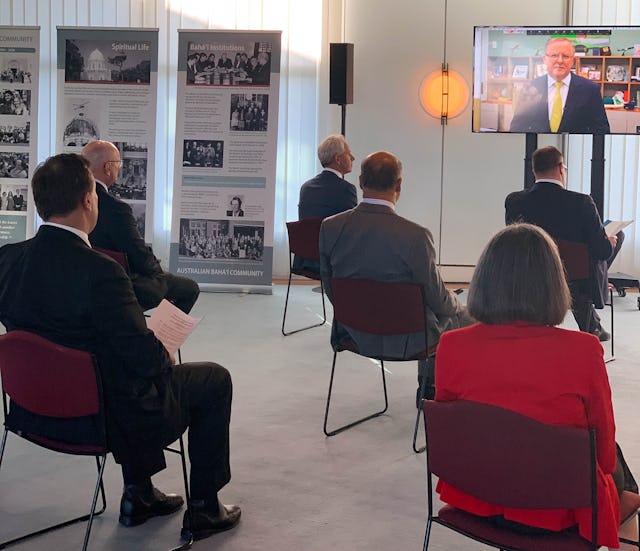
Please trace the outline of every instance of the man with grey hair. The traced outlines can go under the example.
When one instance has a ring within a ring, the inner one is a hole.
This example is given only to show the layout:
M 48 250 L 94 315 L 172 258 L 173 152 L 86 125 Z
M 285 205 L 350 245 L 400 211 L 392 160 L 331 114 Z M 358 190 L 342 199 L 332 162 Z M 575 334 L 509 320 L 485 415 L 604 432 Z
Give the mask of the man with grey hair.
M 359 180 L 363 195 L 363 201 L 353 209 L 324 219 L 320 232 L 320 269 L 324 289 L 331 300 L 331 278 L 356 278 L 423 285 L 426 302 L 426 314 L 429 349 L 436 345 L 443 331 L 469 324 L 472 320 L 455 296 L 445 286 L 436 263 L 436 255 L 432 233 L 427 229 L 398 215 L 394 209 L 402 188 L 402 165 L 399 159 L 389 152 L 379 151 L 368 156 L 362 162 Z M 387 336 L 381 337 L 362 333 L 333 321 L 331 343 L 336 346 L 347 337 L 361 350 L 371 354 L 389 357 L 410 357 L 424 350 L 424 338 L 418 334 Z M 422 361 L 419 365 L 419 380 L 427 374 L 427 397 L 432 397 L 433 374 Z
M 300 189 L 299 207 L 299 220 L 316 217 L 323 218 L 351 209 L 357 205 L 357 192 L 355 186 L 344 179 L 344 176 L 352 171 L 352 163 L 354 159 L 349 146 L 342 135 L 330 135 L 321 142 L 317 150 L 318 158 L 323 168 L 322 172 L 306 182 Z M 315 261 L 294 257 L 294 268 L 319 271 L 319 264 Z

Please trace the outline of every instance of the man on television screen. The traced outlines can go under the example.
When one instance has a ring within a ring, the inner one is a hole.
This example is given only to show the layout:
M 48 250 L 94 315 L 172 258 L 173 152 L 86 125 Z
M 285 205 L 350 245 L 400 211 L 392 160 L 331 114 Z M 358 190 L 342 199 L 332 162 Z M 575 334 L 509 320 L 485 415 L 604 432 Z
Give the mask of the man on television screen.
M 510 132 L 545 133 L 608 134 L 610 130 L 599 85 L 585 78 L 575 75 L 571 71 L 574 62 L 575 52 L 573 43 L 568 38 L 551 38 L 546 44 L 545 53 L 543 59 L 548 73 L 531 81 L 521 92 L 514 104 L 515 111 L 510 127 Z

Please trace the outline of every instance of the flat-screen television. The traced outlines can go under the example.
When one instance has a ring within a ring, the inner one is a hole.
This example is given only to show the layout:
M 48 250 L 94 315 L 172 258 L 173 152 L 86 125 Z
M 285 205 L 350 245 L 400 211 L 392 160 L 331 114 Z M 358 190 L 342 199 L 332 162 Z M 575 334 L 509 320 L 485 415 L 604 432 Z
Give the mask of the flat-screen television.
M 473 132 L 601 134 L 640 134 L 640 27 L 621 26 L 609 27 L 533 27 L 477 26 L 474 32 Z

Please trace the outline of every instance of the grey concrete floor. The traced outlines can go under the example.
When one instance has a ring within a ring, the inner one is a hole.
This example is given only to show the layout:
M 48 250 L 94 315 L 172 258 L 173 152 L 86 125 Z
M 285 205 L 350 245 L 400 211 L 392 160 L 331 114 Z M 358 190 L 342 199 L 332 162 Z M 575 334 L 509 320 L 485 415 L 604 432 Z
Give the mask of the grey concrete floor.
M 321 431 L 332 356 L 328 325 L 287 337 L 279 333 L 286 286 L 275 285 L 273 296 L 203 293 L 192 313 L 205 318 L 183 347 L 183 361 L 213 360 L 230 369 L 234 380 L 234 397 L 231 430 L 232 481 L 220 494 L 225 502 L 239 504 L 244 512 L 238 528 L 196 543 L 195 550 L 246 551 L 317 551 L 330 549 L 349 551 L 421 550 L 426 512 L 425 456 L 412 453 L 411 440 L 415 414 L 416 363 L 387 363 L 390 406 L 387 414 L 329 439 Z M 90 504 L 95 468 L 92 459 L 57 455 L 10 436 L 0 474 L 0 540 L 8 539 L 38 526 L 82 512 Z M 640 374 L 640 315 L 636 303 L 637 294 L 631 292 L 624 298 L 616 297 L 616 361 L 608 364 L 619 439 L 632 470 L 640 474 L 640 445 L 636 420 Z M 136 528 L 123 528 L 117 522 L 121 487 L 120 468 L 109 458 L 106 470 L 107 511 L 95 520 L 90 543 L 91 550 L 166 550 L 178 544 L 182 514 L 153 519 Z M 335 422 L 347 421 L 376 407 L 382 401 L 377 368 L 371 361 L 342 352 L 335 392 Z M 12 547 L 17 550 L 52 551 L 80 549 L 85 527 L 83 522 Z M 293 287 L 288 320 L 293 326 L 311 323 L 321 314 L 320 297 L 309 285 Z M 432 532 L 430 550 L 486 549 L 436 525 Z M 153 479 L 163 491 L 181 492 L 182 484 L 178 458 L 167 457 L 168 468 Z M 571 318 L 564 325 L 576 327 Z M 608 325 L 607 312 L 602 319 Z

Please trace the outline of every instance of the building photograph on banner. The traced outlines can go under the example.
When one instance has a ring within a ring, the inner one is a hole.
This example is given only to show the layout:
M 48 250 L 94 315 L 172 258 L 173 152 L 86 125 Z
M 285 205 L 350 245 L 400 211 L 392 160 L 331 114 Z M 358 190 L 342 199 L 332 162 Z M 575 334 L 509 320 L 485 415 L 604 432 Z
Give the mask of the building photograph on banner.
M 33 235 L 35 226 L 35 211 L 29 191 L 29 181 L 36 164 L 37 154 L 37 146 L 36 131 L 38 119 L 37 107 L 38 103 L 39 35 L 39 27 L 0 27 L 0 246 L 10 243 L 21 241 Z
M 141 234 L 149 244 L 152 240 L 152 216 L 155 155 L 155 130 L 157 95 L 158 32 L 154 29 L 60 28 L 58 32 L 58 96 L 57 151 L 79 153 L 86 144 L 95 140 L 105 140 L 113 143 L 119 150 L 121 163 L 116 181 L 108 186 L 109 193 L 129 204 Z
M 271 292 L 279 79 L 281 33 L 266 31 L 179 31 L 176 125 L 176 151 L 170 257 L 171 272 L 193 278 L 206 289 L 209 283 L 212 290 L 238 287 L 259 292 Z

